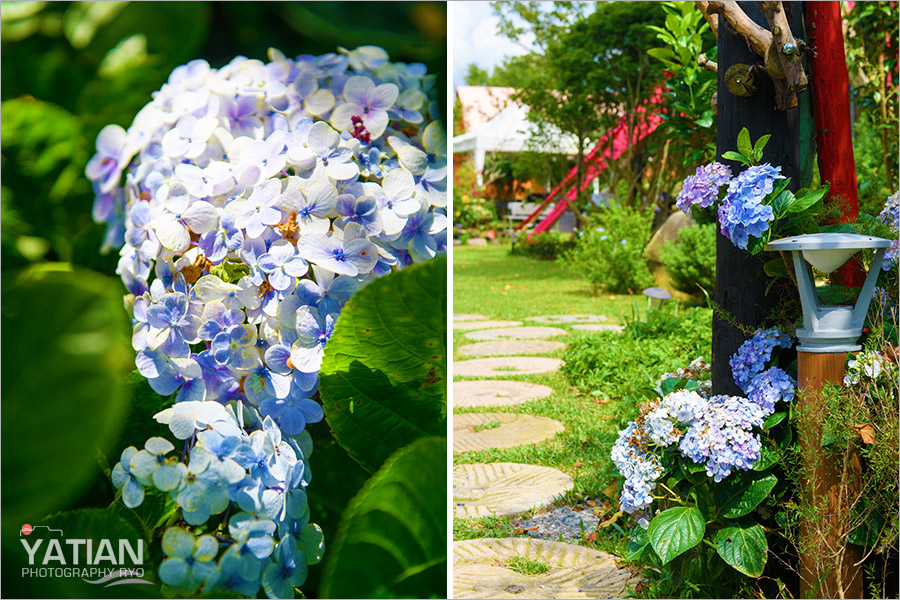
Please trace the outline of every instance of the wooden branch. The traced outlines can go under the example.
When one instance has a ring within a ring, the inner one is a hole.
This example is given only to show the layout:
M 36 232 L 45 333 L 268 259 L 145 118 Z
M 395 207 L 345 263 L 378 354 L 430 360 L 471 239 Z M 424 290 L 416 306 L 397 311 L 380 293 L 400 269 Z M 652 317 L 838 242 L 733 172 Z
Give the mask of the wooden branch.
M 710 60 L 705 54 L 701 54 L 698 58 L 697 62 L 699 66 L 711 71 L 717 72 L 717 63 Z
M 772 33 L 757 24 L 748 17 L 735 1 L 709 0 L 708 7 L 710 14 L 721 14 L 725 19 L 745 40 L 751 49 L 761 57 L 765 56 L 772 41 Z
M 709 25 L 712 31 L 714 36 L 718 37 L 718 15 L 709 13 L 709 2 L 706 0 L 695 0 L 695 3 L 699 9 L 702 15 Z
M 802 67 L 800 42 L 794 38 L 792 33 L 781 1 L 765 1 L 758 3 L 772 31 L 772 39 L 769 47 L 764 55 L 767 70 L 772 77 L 778 79 L 784 79 L 788 90 L 794 92 L 804 89 L 808 84 L 808 79 Z

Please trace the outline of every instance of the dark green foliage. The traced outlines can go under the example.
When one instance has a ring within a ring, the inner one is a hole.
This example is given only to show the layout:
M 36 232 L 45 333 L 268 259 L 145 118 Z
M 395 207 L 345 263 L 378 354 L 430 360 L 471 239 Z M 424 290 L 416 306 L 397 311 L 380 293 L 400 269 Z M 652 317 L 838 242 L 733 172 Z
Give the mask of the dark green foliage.
M 677 244 L 667 241 L 660 251 L 660 257 L 665 268 L 672 280 L 673 286 L 680 291 L 694 295 L 702 294 L 701 288 L 711 294 L 715 287 L 716 245 L 716 224 L 711 223 L 700 225 L 692 225 L 679 230 Z
M 644 251 L 650 237 L 653 214 L 649 211 L 641 211 L 624 206 L 612 205 L 597 213 L 578 239 L 574 248 L 564 256 L 569 268 L 589 281 L 595 290 L 613 293 L 636 293 L 653 284 L 653 280 Z

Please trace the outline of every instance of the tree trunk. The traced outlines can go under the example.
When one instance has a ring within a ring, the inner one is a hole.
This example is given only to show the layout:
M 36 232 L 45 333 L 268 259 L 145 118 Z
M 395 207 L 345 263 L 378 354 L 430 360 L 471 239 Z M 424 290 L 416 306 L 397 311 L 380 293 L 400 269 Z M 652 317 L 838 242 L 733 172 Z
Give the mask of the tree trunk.
M 721 158 L 723 152 L 736 149 L 737 134 L 745 126 L 754 141 L 766 133 L 772 136 L 764 150 L 764 162 L 782 166 L 782 174 L 792 178 L 790 189 L 795 191 L 809 184 L 812 172 L 814 133 L 808 89 L 798 93 L 799 106 L 785 111 L 775 111 L 775 90 L 767 76 L 758 76 L 758 91 L 751 97 L 737 97 L 729 91 L 725 82 L 726 71 L 734 64 L 762 64 L 762 58 L 750 50 L 746 42 L 724 19 L 720 19 L 718 33 L 718 78 L 717 153 L 719 161 L 729 165 L 736 176 L 741 165 Z M 741 395 L 733 379 L 729 360 L 752 331 L 763 324 L 767 317 L 779 303 L 774 291 L 766 295 L 767 276 L 763 272 L 763 263 L 774 256 L 765 253 L 752 257 L 736 247 L 719 232 L 717 236 L 717 252 L 715 301 L 717 309 L 713 319 L 712 358 L 712 390 L 714 394 Z M 795 37 L 805 38 L 801 2 L 784 2 L 785 11 Z M 739 2 L 740 6 L 754 22 L 766 27 L 766 20 L 754 2 Z

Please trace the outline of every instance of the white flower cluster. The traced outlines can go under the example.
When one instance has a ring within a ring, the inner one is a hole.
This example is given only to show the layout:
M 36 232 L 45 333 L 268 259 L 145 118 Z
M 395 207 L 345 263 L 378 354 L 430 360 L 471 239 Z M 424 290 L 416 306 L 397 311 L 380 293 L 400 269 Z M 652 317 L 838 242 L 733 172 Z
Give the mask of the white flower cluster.
M 857 385 L 861 382 L 869 382 L 874 383 L 880 380 L 889 382 L 896 379 L 897 366 L 880 353 L 874 350 L 867 350 L 857 354 L 848 361 L 846 373 L 843 380 L 844 385 L 848 387 Z

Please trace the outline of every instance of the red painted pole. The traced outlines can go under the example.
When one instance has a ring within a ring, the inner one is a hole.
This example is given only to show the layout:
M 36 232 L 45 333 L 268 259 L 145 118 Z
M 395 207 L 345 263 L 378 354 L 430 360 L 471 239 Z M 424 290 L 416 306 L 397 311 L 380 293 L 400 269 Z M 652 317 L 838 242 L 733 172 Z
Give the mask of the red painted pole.
M 826 203 L 840 205 L 843 214 L 835 221 L 839 223 L 854 222 L 858 216 L 857 181 L 852 143 L 849 95 L 849 84 L 843 38 L 840 2 L 828 1 L 804 1 L 807 19 L 810 51 L 810 79 L 818 156 L 818 165 L 822 181 L 832 183 Z M 839 269 L 834 276 L 836 283 L 849 286 L 861 287 L 865 278 L 865 274 L 858 262 L 850 261 Z

